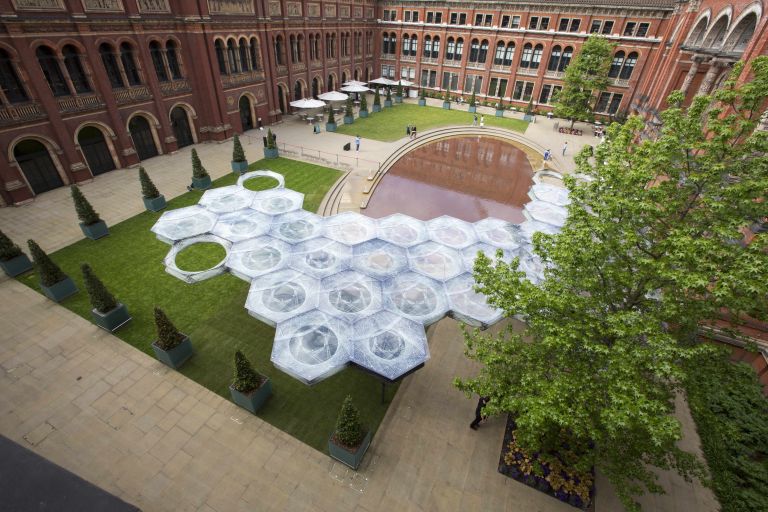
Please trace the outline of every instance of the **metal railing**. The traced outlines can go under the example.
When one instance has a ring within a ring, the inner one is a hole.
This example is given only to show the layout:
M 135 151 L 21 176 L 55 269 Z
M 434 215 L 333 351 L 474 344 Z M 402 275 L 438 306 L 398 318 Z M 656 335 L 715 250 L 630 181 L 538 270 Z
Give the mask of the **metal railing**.
M 97 94 L 92 93 L 92 94 L 73 96 L 68 96 L 57 98 L 59 109 L 60 112 L 66 114 L 99 109 L 105 105 Z
M 225 89 L 247 84 L 255 83 L 264 80 L 264 73 L 261 71 L 250 71 L 231 75 L 225 75 L 221 77 L 222 85 Z
M 381 163 L 377 161 L 370 160 L 356 156 L 354 152 L 350 155 L 335 153 L 283 142 L 277 142 L 278 149 L 282 155 L 287 156 L 297 157 L 301 159 L 309 160 L 331 166 L 341 167 L 348 170 L 355 169 L 367 170 L 372 173 L 377 171 L 380 167 Z M 245 134 L 248 144 L 263 145 L 262 136 Z
M 160 82 L 160 88 L 161 94 L 166 97 L 191 91 L 191 87 L 188 80 L 186 78 L 182 79 L 179 79 L 168 82 Z
M 13 124 L 29 122 L 47 118 L 46 113 L 42 110 L 39 104 L 35 102 L 28 102 L 30 103 L 12 104 L 4 105 L 0 106 L 0 126 L 4 126 Z
M 114 89 L 114 97 L 117 104 L 120 105 L 126 104 L 138 101 L 148 100 L 152 98 L 151 93 L 145 85 L 140 85 L 127 88 Z

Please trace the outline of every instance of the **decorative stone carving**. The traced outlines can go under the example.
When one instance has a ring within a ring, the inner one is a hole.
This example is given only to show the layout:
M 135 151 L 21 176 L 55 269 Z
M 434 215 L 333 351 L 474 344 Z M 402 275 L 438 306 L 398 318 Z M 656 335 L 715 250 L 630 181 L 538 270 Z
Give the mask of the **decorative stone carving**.
M 339 6 L 339 16 L 344 19 L 349 18 L 350 16 L 350 7 L 347 5 L 343 5 Z
M 124 12 L 124 8 L 121 0 L 82 0 L 84 10 L 87 12 Z
M 326 4 L 324 7 L 324 16 L 327 18 L 335 18 L 336 16 L 336 5 L 330 5 Z
M 287 2 L 286 6 L 287 16 L 302 16 L 302 6 L 300 2 Z
M 273 16 L 276 17 L 281 15 L 281 3 L 278 1 L 270 1 L 269 3 L 268 10 L 269 16 Z
M 253 14 L 255 13 L 253 0 L 208 0 L 209 12 L 213 14 Z
M 316 17 L 314 18 L 320 17 L 320 4 L 314 3 L 310 3 L 308 4 L 307 5 L 307 12 L 309 17 Z
M 167 0 L 138 0 L 139 11 L 143 13 L 170 13 L 170 8 Z
M 63 0 L 13 0 L 14 7 L 18 10 L 64 10 Z

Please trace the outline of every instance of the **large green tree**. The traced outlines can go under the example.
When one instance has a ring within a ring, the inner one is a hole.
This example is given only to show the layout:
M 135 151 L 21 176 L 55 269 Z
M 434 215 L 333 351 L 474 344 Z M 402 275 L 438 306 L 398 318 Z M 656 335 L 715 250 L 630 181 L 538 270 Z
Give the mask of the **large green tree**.
M 614 45 L 605 38 L 597 35 L 591 35 L 565 71 L 563 79 L 563 88 L 554 96 L 554 114 L 558 117 L 571 120 L 571 127 L 575 121 L 594 121 L 594 109 L 599 93 L 608 87 L 608 73 L 610 68 Z
M 516 417 L 518 442 L 531 451 L 557 449 L 563 437 L 594 448 L 578 462 L 581 470 L 593 466 L 611 480 L 628 510 L 638 509 L 633 497 L 646 491 L 661 492 L 653 468 L 673 469 L 690 478 L 702 475 L 702 462 L 678 447 L 682 429 L 674 414 L 674 399 L 686 375 L 686 362 L 698 357 L 717 357 L 712 346 L 694 341 L 698 323 L 718 316 L 723 309 L 765 318 L 768 311 L 768 234 L 759 234 L 747 245 L 740 230 L 768 217 L 768 133 L 755 129 L 768 95 L 768 57 L 760 57 L 751 63 L 751 80 L 742 86 L 734 82 L 744 65 L 736 64 L 732 77 L 713 97 L 697 96 L 690 107 L 680 107 L 684 95 L 677 91 L 669 97 L 670 108 L 661 114 L 663 126 L 657 139 L 641 140 L 643 122 L 637 118 L 609 127 L 607 141 L 596 148 L 594 157 L 584 150 L 575 159 L 583 179 L 565 178 L 572 200 L 566 225 L 558 236 L 535 234 L 533 248 L 547 266 L 546 279 L 538 286 L 527 280 L 515 261 L 511 265 L 479 255 L 474 268 L 479 291 L 510 317 L 518 314 L 527 321 L 519 332 L 506 331 L 495 337 L 467 331 L 468 355 L 483 364 L 476 377 L 456 381 L 461 390 L 491 397 L 485 411 L 492 413 L 510 412 Z

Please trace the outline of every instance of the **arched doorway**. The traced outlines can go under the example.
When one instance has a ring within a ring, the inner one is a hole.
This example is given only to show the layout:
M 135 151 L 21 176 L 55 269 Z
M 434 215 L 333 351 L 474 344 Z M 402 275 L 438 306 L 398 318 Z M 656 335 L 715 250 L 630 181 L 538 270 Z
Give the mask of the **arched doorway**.
M 342 72 L 342 76 L 341 83 L 343 84 L 347 82 L 347 74 L 346 72 Z
M 145 117 L 137 115 L 130 120 L 129 125 L 129 132 L 133 141 L 134 146 L 141 161 L 158 155 L 158 152 L 149 123 Z
M 334 78 L 333 74 L 329 74 L 328 79 L 328 91 L 333 91 L 335 88 Z
M 299 100 L 303 98 L 303 90 L 301 82 L 298 79 L 295 83 L 294 88 L 294 101 Z
M 254 127 L 253 118 L 251 110 L 251 104 L 250 100 L 247 96 L 243 95 L 239 101 L 239 109 L 242 128 L 243 131 L 253 129 Z
M 14 156 L 35 195 L 63 186 L 64 184 L 46 147 L 38 141 L 34 140 L 25 140 L 18 143 L 14 149 Z
M 171 112 L 170 118 L 171 120 L 171 124 L 177 143 L 177 147 L 180 148 L 192 145 L 194 142 L 191 131 L 187 111 L 183 108 L 177 105 Z
M 287 110 L 286 106 L 287 104 L 286 100 L 287 94 L 286 88 L 282 84 L 278 86 L 278 96 L 279 108 L 282 114 L 286 114 Z
M 314 77 L 312 81 L 312 94 L 313 98 L 317 98 L 320 92 L 319 81 L 317 77 Z
M 369 82 L 371 80 L 370 76 L 371 72 L 370 73 L 371 69 L 370 67 L 366 67 L 365 72 L 365 82 Z
M 77 139 L 83 154 L 90 169 L 94 176 L 116 169 L 115 164 L 103 134 L 99 129 L 93 126 L 86 126 L 79 131 Z

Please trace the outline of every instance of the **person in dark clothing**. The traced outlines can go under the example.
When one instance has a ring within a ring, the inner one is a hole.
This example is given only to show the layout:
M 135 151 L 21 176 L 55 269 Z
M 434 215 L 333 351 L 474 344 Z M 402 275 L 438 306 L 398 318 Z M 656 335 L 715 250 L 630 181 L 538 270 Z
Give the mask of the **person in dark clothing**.
M 410 138 L 411 132 L 411 126 L 409 123 L 406 128 L 406 133 L 409 138 Z
M 488 402 L 490 398 L 488 397 L 480 397 L 476 408 L 474 421 L 470 425 L 470 429 L 477 430 L 479 423 L 486 417 L 482 414 L 485 406 Z

